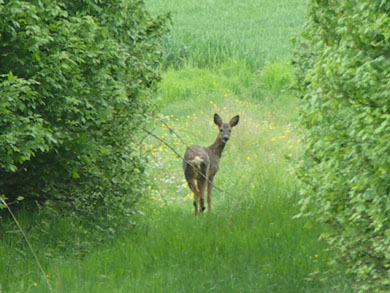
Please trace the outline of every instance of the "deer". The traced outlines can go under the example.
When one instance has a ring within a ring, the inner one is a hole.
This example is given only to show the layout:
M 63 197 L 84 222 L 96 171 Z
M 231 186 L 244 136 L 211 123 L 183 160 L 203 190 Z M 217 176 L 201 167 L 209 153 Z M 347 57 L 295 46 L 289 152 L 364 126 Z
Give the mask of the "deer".
M 224 123 L 218 114 L 214 114 L 214 122 L 218 127 L 219 133 L 214 143 L 207 147 L 202 147 L 198 145 L 194 145 L 187 147 L 182 163 L 186 182 L 187 182 L 190 189 L 194 195 L 194 199 L 193 203 L 195 210 L 195 216 L 198 215 L 198 204 L 200 207 L 200 213 L 203 213 L 205 209 L 204 194 L 207 182 L 207 204 L 208 212 L 211 212 L 211 203 L 214 178 L 219 169 L 219 163 L 226 144 L 230 137 L 232 128 L 238 124 L 239 120 L 239 115 L 232 117 L 229 123 Z

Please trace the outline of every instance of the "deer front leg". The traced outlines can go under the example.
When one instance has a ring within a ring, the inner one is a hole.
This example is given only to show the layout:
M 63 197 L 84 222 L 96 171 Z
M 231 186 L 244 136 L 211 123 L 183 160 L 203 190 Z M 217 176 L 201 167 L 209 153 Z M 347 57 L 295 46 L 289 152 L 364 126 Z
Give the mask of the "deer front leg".
M 207 200 L 208 208 L 208 212 L 211 212 L 211 203 L 212 197 L 213 181 L 214 177 L 210 177 L 208 182 L 207 189 Z

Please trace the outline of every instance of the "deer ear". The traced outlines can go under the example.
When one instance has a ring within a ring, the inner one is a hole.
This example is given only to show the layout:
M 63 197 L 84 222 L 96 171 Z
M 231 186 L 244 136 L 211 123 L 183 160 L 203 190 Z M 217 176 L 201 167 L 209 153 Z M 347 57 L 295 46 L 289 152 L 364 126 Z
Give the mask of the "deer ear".
M 222 124 L 222 120 L 221 117 L 217 114 L 215 112 L 214 117 L 214 123 L 219 126 L 223 125 Z
M 230 121 L 229 123 L 231 127 L 233 127 L 237 125 L 239 121 L 239 115 L 238 115 L 234 117 L 230 120 Z

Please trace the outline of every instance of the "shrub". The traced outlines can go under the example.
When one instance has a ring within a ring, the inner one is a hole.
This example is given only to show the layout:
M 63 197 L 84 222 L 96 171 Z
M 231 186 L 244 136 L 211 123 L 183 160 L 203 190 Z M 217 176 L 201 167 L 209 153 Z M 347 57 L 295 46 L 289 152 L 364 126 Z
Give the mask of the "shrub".
M 283 92 L 294 84 L 294 74 L 291 65 L 286 63 L 278 62 L 280 63 L 276 63 L 270 64 L 264 67 L 256 81 L 256 86 L 261 94 L 260 96 L 264 99 L 271 101 L 276 99 L 280 99 Z
M 294 80 L 294 75 L 292 70 L 291 65 L 283 63 L 274 63 L 267 66 L 261 71 L 259 81 L 259 86 L 263 91 L 275 94 L 275 95 L 280 94 L 281 91 L 292 84 Z
M 297 52 L 296 61 L 299 87 L 303 92 L 300 121 L 303 131 L 305 146 L 303 161 L 298 170 L 299 175 L 304 184 L 303 213 L 329 225 L 332 230 L 324 236 L 337 251 L 337 260 L 346 265 L 354 283 L 356 290 L 374 292 L 390 290 L 390 149 L 390 11 L 390 2 L 361 0 L 325 1 L 314 0 L 310 3 L 307 23 L 301 38 L 295 40 Z
M 91 223 L 99 223 L 100 227 L 94 226 L 94 230 L 114 228 L 113 224 L 124 215 L 131 215 L 133 205 L 142 194 L 145 186 L 143 159 L 130 143 L 137 136 L 137 127 L 143 120 L 150 103 L 153 86 L 159 78 L 158 68 L 160 60 L 159 38 L 164 31 L 166 17 L 152 18 L 145 9 L 141 1 L 129 0 L 101 1 L 88 0 L 82 1 L 66 1 L 35 0 L 31 1 L 0 1 L 0 193 L 11 201 L 22 195 L 28 205 L 32 200 L 54 206 L 56 215 L 73 215 L 81 221 L 87 220 Z

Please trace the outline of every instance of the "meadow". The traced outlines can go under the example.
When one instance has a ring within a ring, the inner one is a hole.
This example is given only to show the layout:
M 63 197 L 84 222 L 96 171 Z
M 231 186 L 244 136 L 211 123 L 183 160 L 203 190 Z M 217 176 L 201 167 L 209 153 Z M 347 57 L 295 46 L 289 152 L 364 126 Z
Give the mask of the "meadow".
M 319 238 L 326 228 L 317 224 L 293 218 L 299 211 L 299 187 L 294 174 L 294 165 L 299 160 L 301 139 L 296 121 L 299 105 L 290 88 L 294 80 L 289 39 L 303 27 L 306 0 L 294 0 L 228 1 L 224 0 L 176 1 L 149 0 L 145 2 L 153 14 L 172 13 L 172 28 L 164 43 L 167 54 L 164 63 L 164 71 L 147 127 L 160 141 L 145 133 L 134 145 L 137 150 L 150 155 L 146 175 L 153 179 L 150 191 L 139 203 L 134 229 L 131 233 L 119 235 L 106 244 L 86 253 L 68 253 L 65 247 L 48 250 L 50 239 L 34 238 L 33 245 L 43 265 L 46 276 L 42 276 L 27 247 L 17 247 L 17 264 L 5 256 L 13 242 L 0 245 L 0 254 L 5 260 L 0 277 L 0 292 L 51 292 L 46 280 L 56 292 L 350 292 L 347 280 L 322 273 L 332 264 L 332 253 Z M 213 211 L 197 217 L 193 215 L 192 195 L 185 182 L 180 159 L 171 148 L 183 155 L 187 145 L 196 144 L 206 146 L 214 142 L 217 132 L 212 116 L 216 112 L 226 121 L 239 113 L 241 122 L 234 129 L 222 157 L 219 171 L 213 183 L 223 191 L 213 190 Z M 26 225 L 30 219 L 20 214 L 21 225 Z

